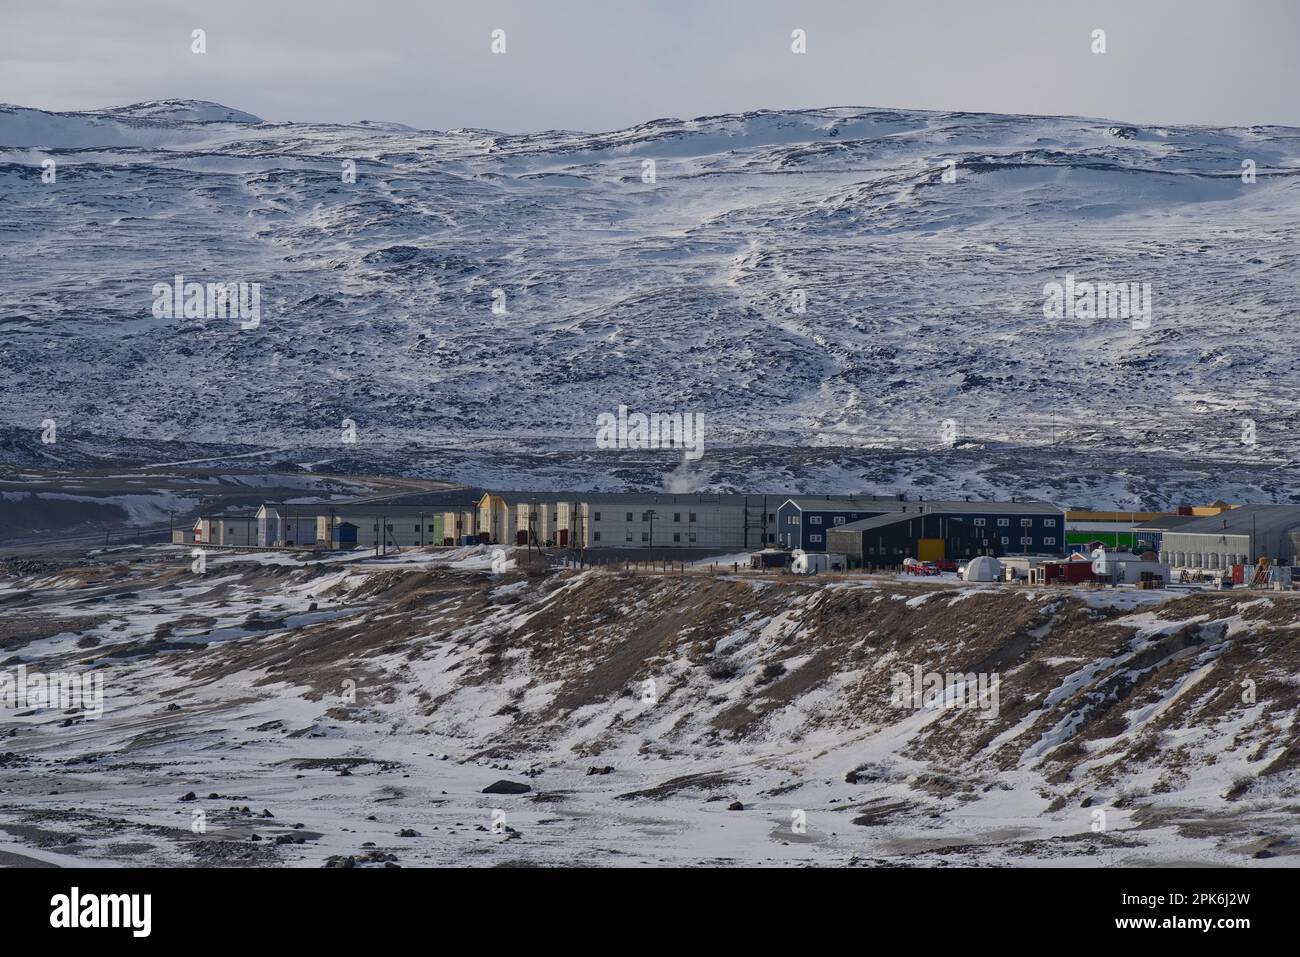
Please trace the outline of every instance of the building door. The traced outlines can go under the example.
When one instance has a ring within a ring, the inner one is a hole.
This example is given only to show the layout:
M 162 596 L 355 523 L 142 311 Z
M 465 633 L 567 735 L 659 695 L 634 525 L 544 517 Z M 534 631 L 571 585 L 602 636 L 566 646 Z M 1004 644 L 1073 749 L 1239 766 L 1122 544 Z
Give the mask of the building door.
M 918 558 L 922 561 L 939 561 L 945 559 L 944 541 L 940 538 L 920 538 L 918 542 Z

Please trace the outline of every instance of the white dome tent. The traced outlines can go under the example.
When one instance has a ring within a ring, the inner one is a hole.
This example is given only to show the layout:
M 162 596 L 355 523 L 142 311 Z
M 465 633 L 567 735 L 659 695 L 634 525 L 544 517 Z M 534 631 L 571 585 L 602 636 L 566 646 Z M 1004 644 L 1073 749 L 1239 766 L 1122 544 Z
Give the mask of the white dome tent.
M 968 582 L 995 582 L 1001 580 L 1003 569 L 1002 563 L 990 556 L 977 556 L 965 566 L 964 580 Z

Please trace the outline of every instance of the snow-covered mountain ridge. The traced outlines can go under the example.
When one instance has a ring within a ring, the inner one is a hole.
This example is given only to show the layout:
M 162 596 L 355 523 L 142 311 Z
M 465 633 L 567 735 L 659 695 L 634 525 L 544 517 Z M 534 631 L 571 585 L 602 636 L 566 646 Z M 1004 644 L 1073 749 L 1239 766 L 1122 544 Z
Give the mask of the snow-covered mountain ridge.
M 389 123 L 271 123 L 215 103 L 169 100 L 95 112 L 59 113 L 0 106 L 0 192 L 4 197 L 0 358 L 8 383 L 0 398 L 9 461 L 41 456 L 40 422 L 52 417 L 68 439 L 137 439 L 358 452 L 403 444 L 594 449 L 595 416 L 617 408 L 704 413 L 712 445 L 934 449 L 946 418 L 978 442 L 1045 443 L 1052 439 L 1172 456 L 1253 456 L 1272 467 L 1296 455 L 1296 321 L 1300 312 L 1300 129 L 1144 127 L 1106 120 L 847 108 L 659 120 L 608 133 L 424 131 Z M 1143 330 L 1119 318 L 1043 318 L 1044 284 L 1078 281 L 1151 283 L 1153 322 Z M 260 283 L 261 322 L 155 317 L 153 287 L 180 275 L 191 281 Z M 1240 419 L 1257 423 L 1259 445 L 1242 449 Z M 342 419 L 357 423 L 358 446 L 340 446 Z

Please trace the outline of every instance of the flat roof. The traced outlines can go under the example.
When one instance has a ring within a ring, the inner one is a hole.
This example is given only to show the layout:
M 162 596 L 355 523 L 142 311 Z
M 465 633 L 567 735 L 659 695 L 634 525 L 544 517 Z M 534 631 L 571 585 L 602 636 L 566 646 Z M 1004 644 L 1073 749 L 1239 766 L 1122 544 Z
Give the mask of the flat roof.
M 1243 505 L 1216 515 L 1196 518 L 1166 533 L 1171 535 L 1186 534 L 1206 535 L 1213 534 L 1272 534 L 1300 527 L 1300 505 L 1262 504 L 1258 505 Z
M 458 507 L 475 508 L 484 493 L 482 489 L 468 488 L 459 488 L 436 491 L 405 493 L 363 502 L 332 502 L 320 503 L 322 508 L 328 510 L 329 508 L 367 511 L 398 506 L 416 508 L 420 507 L 453 509 Z
M 1183 526 L 1191 522 L 1200 521 L 1201 517 L 1189 515 L 1167 515 L 1146 521 L 1134 526 L 1134 531 L 1162 531 Z
M 852 500 L 801 498 L 786 499 L 802 511 L 831 510 L 840 510 L 844 507 L 876 508 L 883 512 L 905 512 L 909 514 L 933 513 L 1004 514 L 1022 514 L 1029 513 L 1059 515 L 1064 513 L 1061 508 L 1050 503 L 1037 500 L 1001 501 L 929 500 L 912 500 L 900 501 L 894 498 L 874 500 L 860 498 Z
M 667 505 L 712 504 L 761 506 L 766 505 L 775 509 L 785 498 L 781 495 L 746 494 L 732 493 L 698 493 L 680 494 L 656 492 L 627 492 L 605 493 L 581 492 L 573 494 L 573 501 L 594 504 L 658 504 Z
M 791 503 L 801 510 L 830 509 L 843 506 L 865 508 L 877 508 L 884 509 L 911 504 L 899 499 L 895 494 L 886 494 L 874 495 L 869 492 L 858 495 L 814 495 L 784 496 L 781 504 Z

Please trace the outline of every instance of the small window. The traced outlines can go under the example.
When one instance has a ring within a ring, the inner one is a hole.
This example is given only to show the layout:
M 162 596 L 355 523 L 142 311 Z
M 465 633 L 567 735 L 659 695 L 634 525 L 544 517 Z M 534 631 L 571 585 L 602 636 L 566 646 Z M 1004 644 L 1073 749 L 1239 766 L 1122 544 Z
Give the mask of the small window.
M 674 513 L 673 519 L 674 523 L 681 523 L 681 513 Z
M 774 513 L 769 513 L 767 517 L 768 523 L 775 523 L 776 517 Z
M 387 523 L 386 526 L 386 530 L 390 532 L 394 531 L 393 530 L 393 524 L 391 523 Z
M 822 540 L 822 536 L 819 534 L 812 534 L 808 537 L 810 542 L 815 542 L 820 543 Z
M 986 525 L 986 518 L 976 518 L 973 520 L 973 524 L 978 527 L 982 527 Z
M 593 539 L 596 541 L 600 541 L 601 537 L 600 531 L 595 531 L 593 534 Z
M 1027 528 L 1032 526 L 1032 519 L 1025 518 L 1020 520 L 1020 525 Z
M 633 522 L 633 513 L 629 511 L 626 514 L 626 522 Z
M 431 533 L 435 531 L 435 527 L 433 524 L 429 524 L 427 530 Z
M 649 536 L 648 532 L 641 532 L 641 539 L 643 543 L 650 541 L 649 540 Z
M 697 542 L 697 533 L 694 531 L 690 531 L 688 536 L 690 542 Z M 769 541 L 774 540 L 775 536 L 773 535 L 769 535 Z
M 1004 547 L 1010 543 L 1009 537 L 1003 536 L 1001 539 L 1001 543 Z
M 648 522 L 651 520 L 652 510 L 647 510 L 642 512 L 641 519 L 642 522 Z
M 420 533 L 420 524 L 419 526 L 418 524 L 413 527 L 413 531 L 416 533 Z M 432 530 L 432 528 L 430 525 L 430 530 Z
M 1009 518 L 1000 518 L 996 520 L 999 527 L 1005 527 L 1009 526 Z
M 673 542 L 681 542 L 681 536 L 680 532 L 673 532 Z
M 372 524 L 372 531 L 378 532 L 377 531 L 379 530 L 379 526 L 377 522 Z
M 822 517 L 818 515 L 812 515 L 809 519 L 810 525 L 818 525 L 822 524 Z
M 697 521 L 697 514 L 691 511 L 688 515 L 688 520 L 693 523 Z
M 1043 545 L 1056 545 L 1056 537 L 1043 537 Z
M 597 511 L 593 513 L 594 517 L 593 520 L 597 522 L 601 521 L 601 512 Z
M 1054 528 L 1056 525 L 1056 519 L 1052 518 L 1044 518 L 1043 523 L 1044 527 L 1049 527 Z
M 844 516 L 835 516 L 833 519 L 833 524 L 838 526 L 845 524 L 846 520 Z

